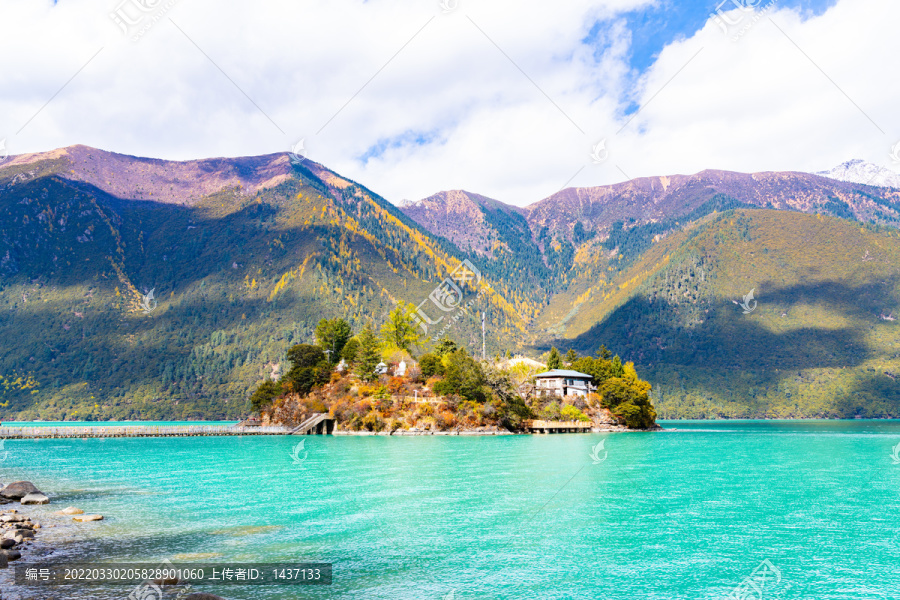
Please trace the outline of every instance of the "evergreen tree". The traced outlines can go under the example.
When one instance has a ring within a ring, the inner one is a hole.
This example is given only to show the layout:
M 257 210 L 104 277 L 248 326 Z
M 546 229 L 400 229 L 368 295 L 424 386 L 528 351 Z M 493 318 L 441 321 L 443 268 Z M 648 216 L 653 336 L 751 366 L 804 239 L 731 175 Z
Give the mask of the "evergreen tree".
M 329 360 L 332 364 L 336 364 L 339 360 L 343 349 L 352 335 L 352 331 L 350 326 L 343 318 L 336 318 L 332 319 L 324 319 L 320 320 L 315 330 L 315 336 L 319 344 L 327 354 Z
M 565 356 L 566 363 L 571 366 L 579 357 L 578 352 L 573 349 L 569 349 Z
M 378 338 L 369 326 L 367 325 L 359 335 L 358 338 L 359 347 L 356 358 L 356 373 L 363 381 L 373 381 L 376 377 L 375 369 L 380 361 L 380 343 Z
M 287 353 L 287 358 L 292 364 L 291 368 L 286 375 L 286 386 L 289 390 L 302 395 L 308 394 L 312 389 L 327 383 L 331 370 L 331 365 L 328 361 L 321 347 L 307 344 L 299 344 L 290 348 Z
M 445 335 L 437 344 L 434 353 L 439 356 L 443 356 L 449 354 L 458 350 L 459 349 L 456 343 L 447 337 Z
M 556 347 L 552 347 L 547 361 L 547 367 L 551 370 L 560 368 L 561 364 L 561 357 L 559 352 Z

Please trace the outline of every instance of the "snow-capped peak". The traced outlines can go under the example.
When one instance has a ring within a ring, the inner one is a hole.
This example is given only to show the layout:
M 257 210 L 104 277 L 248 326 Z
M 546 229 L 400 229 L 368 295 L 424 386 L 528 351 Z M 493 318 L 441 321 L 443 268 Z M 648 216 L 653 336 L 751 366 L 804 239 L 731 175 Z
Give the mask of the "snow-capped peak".
M 854 159 L 845 162 L 829 170 L 814 173 L 818 175 L 841 181 L 883 187 L 900 188 L 900 175 L 893 171 L 884 167 L 858 159 Z

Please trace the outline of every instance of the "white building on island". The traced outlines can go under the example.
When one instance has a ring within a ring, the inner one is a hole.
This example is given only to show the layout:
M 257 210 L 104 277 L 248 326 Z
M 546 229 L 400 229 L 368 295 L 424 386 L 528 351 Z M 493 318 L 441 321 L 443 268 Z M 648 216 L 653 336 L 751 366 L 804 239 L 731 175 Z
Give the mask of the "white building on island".
M 540 394 L 555 395 L 562 397 L 585 396 L 596 389 L 591 383 L 593 376 L 573 370 L 553 369 L 536 375 L 536 392 Z

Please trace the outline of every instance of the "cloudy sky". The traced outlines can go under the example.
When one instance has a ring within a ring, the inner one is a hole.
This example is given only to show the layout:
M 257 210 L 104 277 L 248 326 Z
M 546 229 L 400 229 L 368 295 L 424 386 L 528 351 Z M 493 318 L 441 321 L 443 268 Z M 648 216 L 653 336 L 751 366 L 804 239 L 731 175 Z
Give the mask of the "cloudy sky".
M 264 154 L 289 150 L 301 140 L 309 157 L 397 202 L 418 199 L 445 189 L 465 189 L 519 205 L 529 204 L 566 187 L 613 183 L 641 176 L 696 172 L 710 167 L 742 171 L 826 169 L 854 157 L 898 170 L 889 153 L 900 139 L 900 82 L 896 67 L 896 23 L 900 22 L 900 2 L 890 0 L 726 0 L 720 3 L 689 0 L 442 0 L 259 0 L 251 3 L 228 0 L 4 0 L 0 5 L 4 52 L 0 70 L 0 137 L 11 154 L 38 151 L 79 143 L 128 154 L 175 159 Z

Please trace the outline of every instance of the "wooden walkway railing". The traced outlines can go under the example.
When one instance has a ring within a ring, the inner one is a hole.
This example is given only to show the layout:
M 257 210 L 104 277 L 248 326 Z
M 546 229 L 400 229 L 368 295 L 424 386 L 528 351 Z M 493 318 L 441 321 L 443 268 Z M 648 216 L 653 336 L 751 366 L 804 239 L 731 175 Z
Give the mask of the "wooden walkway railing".
M 555 421 L 529 420 L 524 422 L 524 429 L 532 433 L 565 433 L 590 432 L 593 425 L 591 422 L 577 421 Z
M 157 437 L 219 436 L 266 435 L 287 435 L 291 430 L 280 426 L 263 427 L 259 426 L 244 427 L 234 426 L 142 426 L 40 427 L 0 427 L 0 438 L 7 439 L 75 438 Z

